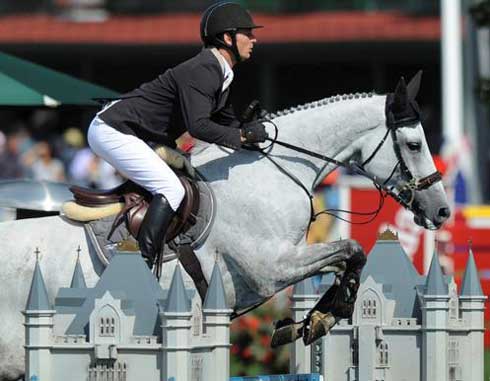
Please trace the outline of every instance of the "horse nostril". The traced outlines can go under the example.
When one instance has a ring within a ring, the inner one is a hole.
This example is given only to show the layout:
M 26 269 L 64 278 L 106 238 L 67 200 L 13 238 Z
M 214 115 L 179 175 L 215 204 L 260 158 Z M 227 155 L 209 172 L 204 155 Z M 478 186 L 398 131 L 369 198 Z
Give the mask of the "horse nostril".
M 450 209 L 448 207 L 444 207 L 439 209 L 438 214 L 439 217 L 448 218 L 450 215 Z

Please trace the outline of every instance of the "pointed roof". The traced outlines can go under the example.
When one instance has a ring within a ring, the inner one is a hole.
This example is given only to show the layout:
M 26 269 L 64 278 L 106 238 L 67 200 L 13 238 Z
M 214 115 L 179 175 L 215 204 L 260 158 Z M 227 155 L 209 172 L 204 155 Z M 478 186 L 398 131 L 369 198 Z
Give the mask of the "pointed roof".
M 471 247 L 469 250 L 469 255 L 464 275 L 462 285 L 461 292 L 461 296 L 483 296 L 483 294 L 474 257 Z
M 170 287 L 168 295 L 167 302 L 165 307 L 164 312 L 179 313 L 186 313 L 191 311 L 191 302 L 188 297 L 183 280 L 182 275 L 180 268 L 180 263 L 175 268 Z
M 72 278 L 70 288 L 86 288 L 86 284 L 84 276 L 79 259 L 77 256 L 77 260 L 74 272 Z
M 295 284 L 293 288 L 293 296 L 299 296 L 316 295 L 318 294 L 317 290 L 313 282 L 313 277 L 311 277 L 303 280 Z
M 133 335 L 158 335 L 160 330 L 159 310 L 158 306 L 163 302 L 165 295 L 159 284 L 138 252 L 119 252 L 114 255 L 95 287 L 91 289 L 65 334 L 83 334 L 88 335 L 90 317 L 95 305 L 95 299 L 100 299 L 108 291 L 116 298 L 121 299 L 121 306 L 126 314 L 135 316 Z
M 25 309 L 30 311 L 35 310 L 39 311 L 42 310 L 52 310 L 49 300 L 48 294 L 40 268 L 38 259 L 36 259 L 36 262 L 28 298 Z
M 387 291 L 386 297 L 396 301 L 395 307 L 394 316 L 410 318 L 419 316 L 420 310 L 417 300 L 417 285 L 424 283 L 423 279 L 418 273 L 400 244 L 397 238 L 393 233 L 389 234 L 386 232 L 379 236 L 378 240 L 369 254 L 367 258 L 367 262 L 361 274 L 361 282 L 366 281 L 367 277 L 371 276 L 376 283 L 383 284 L 383 289 Z
M 448 286 L 444 278 L 440 264 L 438 255 L 435 250 L 433 256 L 431 264 L 426 280 L 425 295 L 448 295 Z
M 85 301 L 87 297 L 91 293 L 93 289 L 87 288 L 60 288 L 55 298 L 54 303 L 54 308 L 59 316 L 60 315 L 65 314 L 76 315 Z
M 204 302 L 203 309 L 214 310 L 224 310 L 228 309 L 225 293 L 224 286 L 220 269 L 217 262 L 215 262 L 210 282 Z

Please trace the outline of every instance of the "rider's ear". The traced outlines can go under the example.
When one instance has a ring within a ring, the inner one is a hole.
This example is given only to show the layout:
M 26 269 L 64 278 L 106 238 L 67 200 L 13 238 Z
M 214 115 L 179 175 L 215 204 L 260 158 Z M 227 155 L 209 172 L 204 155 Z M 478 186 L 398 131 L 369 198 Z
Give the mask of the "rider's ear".
M 420 86 L 421 79 L 423 71 L 419 70 L 411 80 L 407 86 L 408 99 L 411 101 L 415 100 L 416 95 L 417 96 Z
M 230 34 L 231 33 L 225 32 L 223 35 L 223 41 L 224 41 L 226 45 L 231 47 L 233 44 L 233 40 Z
M 392 111 L 395 113 L 399 113 L 405 110 L 407 106 L 408 101 L 407 94 L 407 89 L 405 81 L 403 77 L 401 77 L 397 85 L 394 95 L 392 107 Z

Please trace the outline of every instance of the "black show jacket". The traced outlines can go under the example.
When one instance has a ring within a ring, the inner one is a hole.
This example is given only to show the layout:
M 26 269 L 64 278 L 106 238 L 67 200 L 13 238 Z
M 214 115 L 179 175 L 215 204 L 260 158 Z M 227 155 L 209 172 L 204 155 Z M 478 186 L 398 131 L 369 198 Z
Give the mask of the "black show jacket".
M 99 114 L 100 118 L 106 123 L 119 131 L 137 136 L 144 140 L 175 146 L 175 140 L 186 131 L 198 139 L 236 149 L 240 148 L 240 137 L 239 122 L 233 112 L 229 96 L 229 88 L 223 92 L 222 88 L 224 80 L 223 72 L 219 62 L 211 50 L 203 49 L 199 54 L 173 68 L 169 69 L 152 81 L 143 84 L 138 88 L 122 96 L 120 101 Z

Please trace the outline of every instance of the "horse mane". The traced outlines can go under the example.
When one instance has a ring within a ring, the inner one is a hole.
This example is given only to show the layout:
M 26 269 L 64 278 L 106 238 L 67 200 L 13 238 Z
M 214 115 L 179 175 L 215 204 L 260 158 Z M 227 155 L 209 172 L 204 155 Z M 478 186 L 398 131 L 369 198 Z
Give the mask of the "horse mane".
M 363 98 L 369 98 L 374 96 L 376 93 L 372 92 L 367 93 L 363 92 L 361 93 L 353 93 L 340 95 L 340 94 L 332 96 L 319 100 L 281 110 L 275 112 L 267 113 L 265 117 L 268 119 L 272 119 L 294 113 L 298 111 L 317 108 L 325 105 L 342 101 L 347 100 Z

